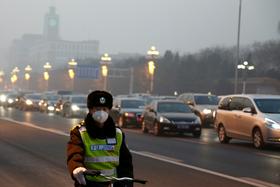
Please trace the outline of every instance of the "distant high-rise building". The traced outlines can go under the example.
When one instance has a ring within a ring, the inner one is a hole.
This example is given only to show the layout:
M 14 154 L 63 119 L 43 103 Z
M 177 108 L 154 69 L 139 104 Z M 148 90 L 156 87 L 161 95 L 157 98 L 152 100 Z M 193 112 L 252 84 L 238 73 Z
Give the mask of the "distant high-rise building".
M 25 34 L 19 39 L 15 39 L 12 44 L 10 48 L 10 69 L 16 66 L 23 68 L 30 63 L 34 71 L 42 71 L 43 66 L 47 61 L 51 64 L 53 68 L 57 68 L 62 66 L 66 66 L 68 61 L 73 58 L 76 59 L 80 59 L 99 58 L 99 41 L 95 40 L 81 41 L 71 41 L 61 40 L 59 31 L 60 25 L 59 16 L 56 12 L 55 7 L 50 7 L 49 12 L 45 14 L 44 21 L 43 34 Z

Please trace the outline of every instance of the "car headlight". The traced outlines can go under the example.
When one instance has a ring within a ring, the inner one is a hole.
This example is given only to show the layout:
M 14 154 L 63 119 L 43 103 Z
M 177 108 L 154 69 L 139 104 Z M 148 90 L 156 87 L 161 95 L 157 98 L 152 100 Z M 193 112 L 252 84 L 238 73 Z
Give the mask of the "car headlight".
M 160 116 L 159 121 L 161 123 L 171 123 L 168 119 L 162 116 Z
M 210 114 L 211 112 L 211 110 L 209 109 L 203 109 L 202 113 L 203 112 L 205 114 Z
M 32 101 L 28 99 L 27 101 L 26 99 L 26 104 L 28 105 L 32 105 L 34 103 Z
M 71 108 L 73 111 L 77 111 L 81 109 L 76 105 L 72 105 Z
M 44 102 L 43 100 L 42 100 L 40 100 L 38 104 L 39 104 L 40 107 Z
M 272 129 L 279 130 L 280 130 L 280 124 L 268 118 L 265 118 L 265 122 L 267 127 Z
M 49 106 L 46 108 L 50 111 L 54 111 L 55 107 L 54 109 L 54 106 Z
M 5 95 L 1 95 L 0 98 L 1 103 L 2 102 L 6 102 L 7 98 L 7 96 Z
M 15 101 L 13 99 L 9 98 L 8 101 L 9 104 L 11 104 Z

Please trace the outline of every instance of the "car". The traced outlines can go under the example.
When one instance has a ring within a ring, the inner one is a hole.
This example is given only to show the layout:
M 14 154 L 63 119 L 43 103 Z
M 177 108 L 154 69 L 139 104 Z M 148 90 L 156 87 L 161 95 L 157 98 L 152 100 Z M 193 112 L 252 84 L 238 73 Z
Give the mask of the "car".
M 26 110 L 37 111 L 39 110 L 39 103 L 42 99 L 42 94 L 40 93 L 34 93 L 30 94 L 27 94 L 21 97 L 20 98 L 19 105 L 19 109 L 26 111 Z
M 201 121 L 199 117 L 192 111 L 190 107 L 181 101 L 175 100 L 154 100 L 150 105 L 146 107 L 143 114 L 142 131 L 143 133 L 147 133 L 151 131 L 157 136 L 159 136 L 165 133 L 169 132 L 185 134 L 186 133 L 191 133 L 195 137 L 200 137 L 201 133 Z
M 264 148 L 266 144 L 276 144 L 280 145 L 280 96 L 272 95 L 234 95 L 224 96 L 219 103 L 218 108 L 216 112 L 214 122 L 214 126 L 217 132 L 220 143 L 229 143 L 232 138 L 238 139 L 252 141 L 255 148 L 259 149 Z
M 218 104 L 218 98 L 216 95 L 199 93 L 182 93 L 184 94 L 180 94 L 177 99 L 184 102 L 184 103 L 189 105 L 195 113 L 196 114 L 200 117 L 202 123 L 202 127 L 211 127 L 213 124 L 213 112 L 216 111 Z
M 62 112 L 61 110 L 62 116 L 67 117 L 74 117 L 83 118 L 87 115 L 88 111 L 87 104 L 87 95 L 79 94 L 72 94 L 74 95 L 69 95 L 62 105 Z
M 53 94 L 45 94 L 42 99 L 39 103 L 39 107 L 41 112 L 54 113 L 56 108 L 56 104 L 58 100 L 60 97 L 59 95 Z
M 124 128 L 130 126 L 130 127 L 141 128 L 141 116 L 144 110 L 145 100 L 137 97 L 135 99 L 134 97 L 130 98 L 120 97 L 116 97 L 114 100 L 112 109 L 110 111 L 110 115 L 113 119 L 115 123 L 119 126 Z
M 4 107 L 16 107 L 18 103 L 20 95 L 19 93 L 11 93 L 7 95 L 6 98 L 6 102 L 4 103 L 3 104 Z
M 11 94 L 15 94 L 14 93 L 13 91 L 5 90 L 0 90 L 0 106 L 5 106 L 5 105 L 7 102 L 7 96 Z

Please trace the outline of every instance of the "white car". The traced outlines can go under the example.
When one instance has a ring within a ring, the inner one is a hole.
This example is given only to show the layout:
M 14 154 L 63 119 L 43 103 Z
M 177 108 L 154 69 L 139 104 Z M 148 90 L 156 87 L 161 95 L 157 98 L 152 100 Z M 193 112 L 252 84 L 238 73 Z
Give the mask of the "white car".
M 280 96 L 272 95 L 230 95 L 222 98 L 219 104 L 215 117 L 214 124 L 217 131 L 219 139 L 221 143 L 228 143 L 233 138 L 252 141 L 255 148 L 263 148 L 267 144 L 276 144 L 280 145 Z

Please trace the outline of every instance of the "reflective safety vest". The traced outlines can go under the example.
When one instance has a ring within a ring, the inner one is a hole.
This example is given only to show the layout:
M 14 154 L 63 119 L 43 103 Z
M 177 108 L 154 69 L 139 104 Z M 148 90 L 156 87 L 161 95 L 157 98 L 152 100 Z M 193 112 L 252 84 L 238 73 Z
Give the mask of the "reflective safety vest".
M 89 169 L 96 170 L 100 171 L 103 175 L 117 177 L 116 167 L 119 165 L 119 159 L 120 149 L 122 142 L 122 133 L 120 129 L 116 128 L 116 138 L 98 139 L 96 138 L 94 139 L 90 137 L 85 127 L 86 126 L 81 126 L 79 129 L 85 149 L 85 154 L 84 163 L 86 168 Z M 87 180 L 98 182 L 104 182 L 108 181 L 108 180 L 101 176 L 86 176 Z

